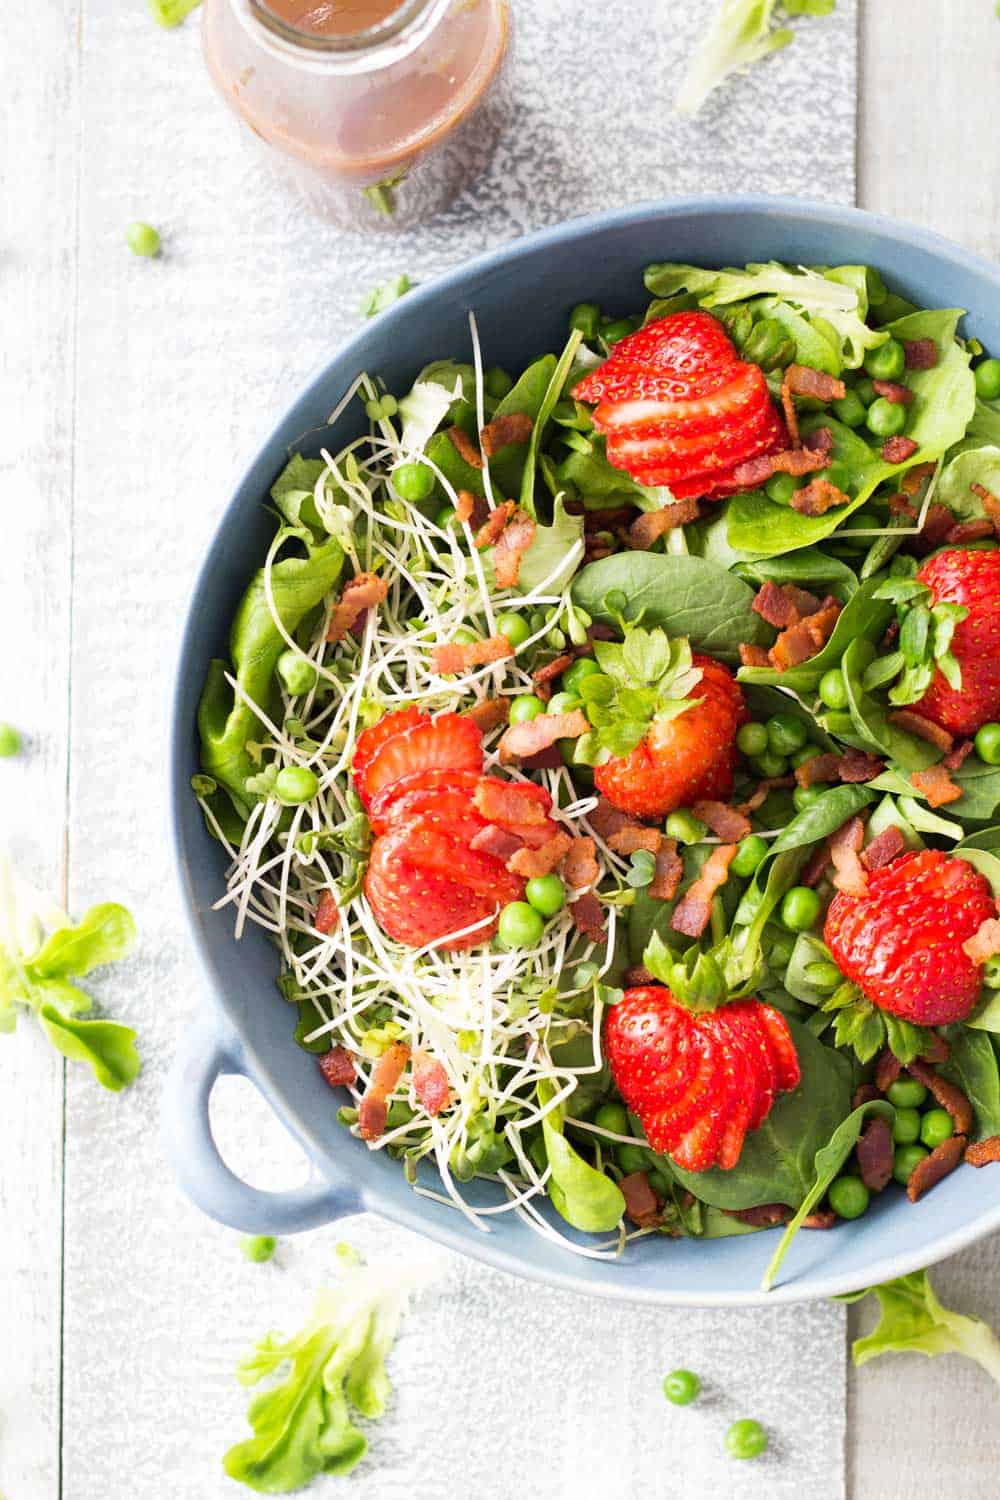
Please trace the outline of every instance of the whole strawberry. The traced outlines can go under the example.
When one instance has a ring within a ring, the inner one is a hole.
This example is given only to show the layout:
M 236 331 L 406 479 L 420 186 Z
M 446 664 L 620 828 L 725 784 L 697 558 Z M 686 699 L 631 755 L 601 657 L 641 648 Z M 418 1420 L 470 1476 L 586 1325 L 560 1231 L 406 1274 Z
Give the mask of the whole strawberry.
M 969 614 L 955 626 L 950 651 L 961 673 L 960 686 L 951 686 L 939 669 L 918 706 L 921 714 L 957 736 L 972 736 L 984 724 L 1000 718 L 1000 550 L 980 551 L 957 549 L 942 552 L 924 562 L 916 578 L 930 589 L 933 604 L 947 603 L 965 607 Z
M 627 1105 L 640 1118 L 649 1144 L 657 1152 L 669 1154 L 678 1165 L 689 1171 L 704 1171 L 715 1164 L 727 1171 L 737 1164 L 747 1131 L 758 1128 L 768 1116 L 778 1092 L 795 1089 L 801 1076 L 794 1044 L 781 1013 L 755 999 L 732 1001 L 710 1011 L 693 1014 L 665 986 L 651 985 L 627 991 L 622 1001 L 609 1010 L 604 1031 L 606 1053 L 616 1085 Z
M 996 914 L 996 904 L 986 879 L 967 862 L 935 849 L 905 854 L 868 876 L 866 894 L 857 897 L 839 891 L 829 906 L 823 936 L 838 967 L 874 1006 L 919 1026 L 935 1026 L 965 1020 L 976 1002 L 980 987 L 980 971 L 963 950 L 963 944 Z

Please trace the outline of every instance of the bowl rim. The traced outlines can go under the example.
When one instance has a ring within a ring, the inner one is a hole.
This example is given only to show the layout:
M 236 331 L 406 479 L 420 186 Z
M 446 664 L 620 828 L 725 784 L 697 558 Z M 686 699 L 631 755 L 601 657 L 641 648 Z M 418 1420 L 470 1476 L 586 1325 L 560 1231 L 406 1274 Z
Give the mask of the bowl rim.
M 207 542 L 185 607 L 171 680 L 169 706 L 168 823 L 175 886 L 179 891 L 184 920 L 216 1027 L 245 1064 L 246 1073 L 322 1177 L 326 1151 L 307 1117 L 275 1081 L 265 1059 L 239 1032 L 223 1003 L 221 982 L 209 960 L 194 903 L 184 877 L 187 855 L 181 810 L 183 798 L 190 796 L 188 766 L 191 726 L 182 716 L 182 697 L 199 602 L 216 565 L 214 551 L 264 456 L 279 438 L 289 413 L 326 383 L 331 366 L 348 358 L 370 333 L 371 325 L 363 324 L 299 384 L 264 437 L 256 441 L 250 457 L 236 465 L 236 476 Z M 771 1306 L 832 1298 L 927 1267 L 962 1250 L 1000 1228 L 1000 1202 L 962 1226 L 942 1233 L 921 1251 L 883 1256 L 870 1263 L 860 1284 L 857 1274 L 826 1275 L 809 1268 L 771 1290 L 694 1290 L 667 1286 L 630 1291 L 627 1277 L 615 1283 L 584 1279 L 584 1262 L 567 1250 L 564 1268 L 527 1264 L 521 1254 L 505 1250 L 495 1235 L 482 1235 L 472 1242 L 460 1232 L 461 1221 L 449 1215 L 427 1216 L 414 1193 L 400 1204 L 386 1202 L 380 1186 L 357 1182 L 364 1210 L 378 1213 L 436 1242 L 509 1273 L 582 1295 L 654 1305 L 717 1307 Z M 570 218 L 481 253 L 408 292 L 405 298 L 379 315 L 379 328 L 391 334 L 393 325 L 465 282 L 567 241 L 584 240 L 599 232 L 693 215 L 750 214 L 772 216 L 777 228 L 790 217 L 814 225 L 858 229 L 918 250 L 992 284 L 1000 298 L 1000 267 L 932 230 L 851 205 L 784 195 L 746 193 L 691 195 L 651 200 L 603 212 Z M 197 1014 L 203 1019 L 207 1006 L 201 1000 Z

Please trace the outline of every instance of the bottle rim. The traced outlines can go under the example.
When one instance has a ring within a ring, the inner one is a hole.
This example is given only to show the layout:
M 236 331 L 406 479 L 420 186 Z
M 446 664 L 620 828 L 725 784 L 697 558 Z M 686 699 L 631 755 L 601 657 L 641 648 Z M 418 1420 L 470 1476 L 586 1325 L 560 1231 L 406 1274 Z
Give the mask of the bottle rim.
M 269 9 L 265 0 L 230 0 L 231 9 L 256 42 L 272 55 L 293 66 L 313 72 L 352 73 L 387 67 L 408 55 L 420 45 L 435 27 L 453 0 L 401 0 L 390 13 L 375 25 L 354 33 L 332 36 L 303 31 L 293 26 Z

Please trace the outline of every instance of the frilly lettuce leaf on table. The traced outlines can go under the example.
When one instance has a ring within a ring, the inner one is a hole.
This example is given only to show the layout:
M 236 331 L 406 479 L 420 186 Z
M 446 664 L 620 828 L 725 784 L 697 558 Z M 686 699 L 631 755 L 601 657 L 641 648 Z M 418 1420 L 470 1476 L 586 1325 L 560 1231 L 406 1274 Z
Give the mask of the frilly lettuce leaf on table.
M 926 1271 L 920 1271 L 836 1299 L 850 1304 L 875 1294 L 880 1306 L 880 1320 L 872 1333 L 855 1340 L 851 1350 L 854 1363 L 858 1367 L 887 1352 L 915 1352 L 931 1357 L 943 1353 L 958 1353 L 974 1360 L 1000 1384 L 1000 1340 L 989 1326 L 980 1319 L 955 1312 L 943 1306 L 934 1291 Z
M 792 42 L 796 34 L 790 27 L 774 25 L 775 0 L 724 0 L 709 30 L 702 40 L 689 66 L 675 100 L 675 107 L 680 113 L 693 114 L 698 110 L 710 92 L 734 72 L 742 72 L 755 63 Z M 786 17 L 802 15 L 826 15 L 835 8 L 836 0 L 785 0 L 782 9 Z

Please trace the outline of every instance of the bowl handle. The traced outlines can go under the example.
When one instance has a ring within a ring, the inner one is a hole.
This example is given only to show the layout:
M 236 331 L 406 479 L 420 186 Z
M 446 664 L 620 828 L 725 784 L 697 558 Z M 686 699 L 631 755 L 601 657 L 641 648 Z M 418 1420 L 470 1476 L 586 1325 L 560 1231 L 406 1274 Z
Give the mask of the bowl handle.
M 161 1130 L 165 1151 L 184 1193 L 207 1215 L 233 1228 L 249 1233 L 288 1234 L 303 1231 L 364 1210 L 361 1194 L 353 1184 L 314 1178 L 293 1189 L 279 1192 L 256 1189 L 235 1175 L 222 1159 L 212 1133 L 209 1111 L 210 1095 L 218 1077 L 227 1073 L 247 1076 L 237 1039 L 221 1034 L 217 1024 L 206 1018 L 184 1032 L 166 1082 L 162 1105 Z

